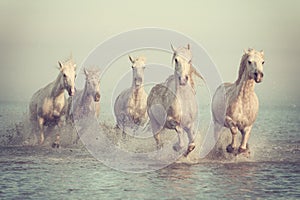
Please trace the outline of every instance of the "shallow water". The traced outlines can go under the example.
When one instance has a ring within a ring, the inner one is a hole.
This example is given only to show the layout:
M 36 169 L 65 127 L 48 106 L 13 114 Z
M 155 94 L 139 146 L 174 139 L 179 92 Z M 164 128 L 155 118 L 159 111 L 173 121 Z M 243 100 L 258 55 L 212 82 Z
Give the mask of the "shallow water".
M 47 146 L 42 147 L 8 146 L 6 142 L 0 149 L 0 199 L 38 199 L 42 198 L 53 199 L 221 199 L 239 199 L 243 198 L 258 199 L 270 199 L 279 198 L 296 199 L 300 198 L 300 161 L 299 157 L 300 147 L 299 133 L 300 121 L 299 108 L 291 107 L 268 107 L 261 109 L 250 139 L 250 148 L 253 153 L 251 159 L 240 161 L 233 160 L 227 161 L 201 161 L 197 163 L 174 163 L 162 169 L 146 173 L 126 173 L 109 168 L 91 156 L 84 147 L 63 147 L 59 149 L 53 149 Z M 16 133 L 16 125 L 22 120 L 22 115 L 26 110 L 26 104 L 0 103 L 1 134 L 2 139 L 9 140 L 7 135 Z
M 135 199 L 203 199 L 224 198 L 228 199 L 253 198 L 300 198 L 299 189 L 300 187 L 299 162 L 255 162 L 233 163 L 208 162 L 194 165 L 184 164 L 173 164 L 160 170 L 152 172 L 139 174 L 120 172 L 109 168 L 103 165 L 92 157 L 86 152 L 81 150 L 67 149 L 57 150 L 34 148 L 1 148 L 1 156 L 0 197 L 5 198 L 40 198 L 45 197 L 49 199 Z

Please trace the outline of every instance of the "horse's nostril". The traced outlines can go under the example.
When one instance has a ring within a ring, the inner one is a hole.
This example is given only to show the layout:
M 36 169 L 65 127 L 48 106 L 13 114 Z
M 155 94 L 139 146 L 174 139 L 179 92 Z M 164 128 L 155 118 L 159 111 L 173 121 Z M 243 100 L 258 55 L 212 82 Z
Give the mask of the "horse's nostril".
M 265 76 L 263 75 L 265 74 L 261 72 L 261 77 Z
M 258 75 L 257 71 L 256 73 L 255 71 L 254 76 L 257 77 Z
M 95 101 L 99 101 L 100 99 L 100 94 L 98 93 L 96 93 L 94 99 Z

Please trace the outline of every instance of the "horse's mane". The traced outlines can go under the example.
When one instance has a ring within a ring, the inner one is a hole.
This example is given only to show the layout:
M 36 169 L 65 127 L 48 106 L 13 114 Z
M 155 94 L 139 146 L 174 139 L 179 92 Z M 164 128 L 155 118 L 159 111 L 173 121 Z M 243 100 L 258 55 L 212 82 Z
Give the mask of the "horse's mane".
M 238 79 L 236 80 L 236 84 L 239 84 L 241 80 L 243 75 L 246 68 L 246 61 L 249 55 L 249 53 L 253 51 L 253 49 L 248 49 L 248 51 L 245 51 L 245 52 L 242 57 L 241 59 L 238 75 Z
M 75 62 L 73 58 L 72 53 L 69 58 L 68 58 L 63 61 L 62 62 L 63 65 L 66 66 L 75 66 Z
M 95 79 L 100 79 L 100 72 L 101 74 L 100 68 L 99 68 L 95 66 L 90 66 L 92 67 L 85 67 L 82 69 L 82 73 L 85 75 L 86 79 L 92 79 L 97 78 Z
M 179 47 L 176 49 L 177 50 L 173 52 L 172 63 L 173 65 L 175 57 L 178 55 L 182 57 L 188 61 L 191 61 L 192 59 L 192 53 L 190 49 L 186 47 Z

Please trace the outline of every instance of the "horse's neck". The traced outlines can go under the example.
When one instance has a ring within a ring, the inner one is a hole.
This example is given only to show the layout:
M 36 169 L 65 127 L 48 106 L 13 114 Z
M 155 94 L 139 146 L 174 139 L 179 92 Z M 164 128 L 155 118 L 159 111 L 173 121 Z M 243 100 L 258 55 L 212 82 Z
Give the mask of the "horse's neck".
M 135 101 L 136 101 L 140 100 L 143 93 L 144 93 L 144 89 L 143 86 L 137 87 L 133 86 L 132 89 L 132 95 Z
M 237 83 L 235 83 L 238 90 L 237 96 L 243 98 L 247 98 L 254 93 L 255 83 L 256 82 L 252 79 L 249 79 L 246 75 L 245 73 L 242 78 L 238 81 L 235 82 Z
M 65 87 L 64 89 L 64 87 L 61 78 L 62 80 L 62 76 L 63 75 L 59 74 L 55 81 L 53 83 L 52 92 L 51 90 L 51 95 L 54 99 L 55 98 L 59 96 L 63 95 Z
M 84 89 L 81 95 L 81 105 L 90 105 L 93 101 L 93 96 L 89 94 L 87 89 L 87 85 L 85 85 Z

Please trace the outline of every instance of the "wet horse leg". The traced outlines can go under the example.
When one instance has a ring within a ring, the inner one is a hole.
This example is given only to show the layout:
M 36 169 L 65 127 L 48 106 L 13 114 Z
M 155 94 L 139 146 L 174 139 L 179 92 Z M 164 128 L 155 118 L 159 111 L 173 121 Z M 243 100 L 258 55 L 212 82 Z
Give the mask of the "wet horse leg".
M 38 124 L 40 132 L 40 142 L 39 142 L 41 146 L 44 142 L 44 118 L 40 117 L 38 117 Z
M 242 140 L 241 144 L 239 148 L 239 153 L 241 153 L 245 152 L 248 148 L 247 146 L 248 146 L 247 142 L 248 142 L 250 134 L 252 127 L 253 126 L 248 126 L 250 127 L 247 127 L 242 130 L 241 129 L 242 136 Z
M 192 127 L 183 129 L 187 132 L 187 133 L 189 141 L 189 144 L 187 150 L 184 155 L 185 156 L 187 156 L 190 152 L 194 150 L 196 145 L 195 144 L 194 139 L 195 141 L 195 133 L 194 124 Z
M 56 139 L 54 142 L 53 141 L 52 148 L 59 148 L 60 144 L 60 133 L 63 122 L 60 120 L 57 122 L 58 129 L 59 129 L 57 133 L 56 134 Z
M 160 135 L 160 131 L 156 132 L 158 133 L 154 133 L 154 135 L 153 135 L 156 142 L 157 147 L 157 151 L 158 150 L 162 149 L 163 145 L 161 141 Z
M 177 131 L 178 138 L 178 142 L 173 145 L 173 149 L 178 152 L 179 151 L 183 148 L 184 145 L 182 137 L 183 135 L 183 131 L 182 127 L 178 126 L 176 126 L 175 129 L 176 133 Z
M 162 131 L 162 126 L 160 126 L 160 124 L 154 119 L 156 118 L 152 118 L 152 120 L 150 120 L 151 128 L 152 128 L 153 136 L 156 142 L 157 147 L 157 151 L 158 150 L 162 149 L 163 144 L 161 142 L 160 135 L 161 129 Z
M 235 124 L 233 120 L 229 117 L 227 115 L 225 121 L 227 128 L 228 126 L 230 130 L 232 135 L 232 140 L 231 144 L 228 145 L 226 149 L 228 153 L 233 153 L 233 152 L 237 147 L 237 137 L 238 129 Z

